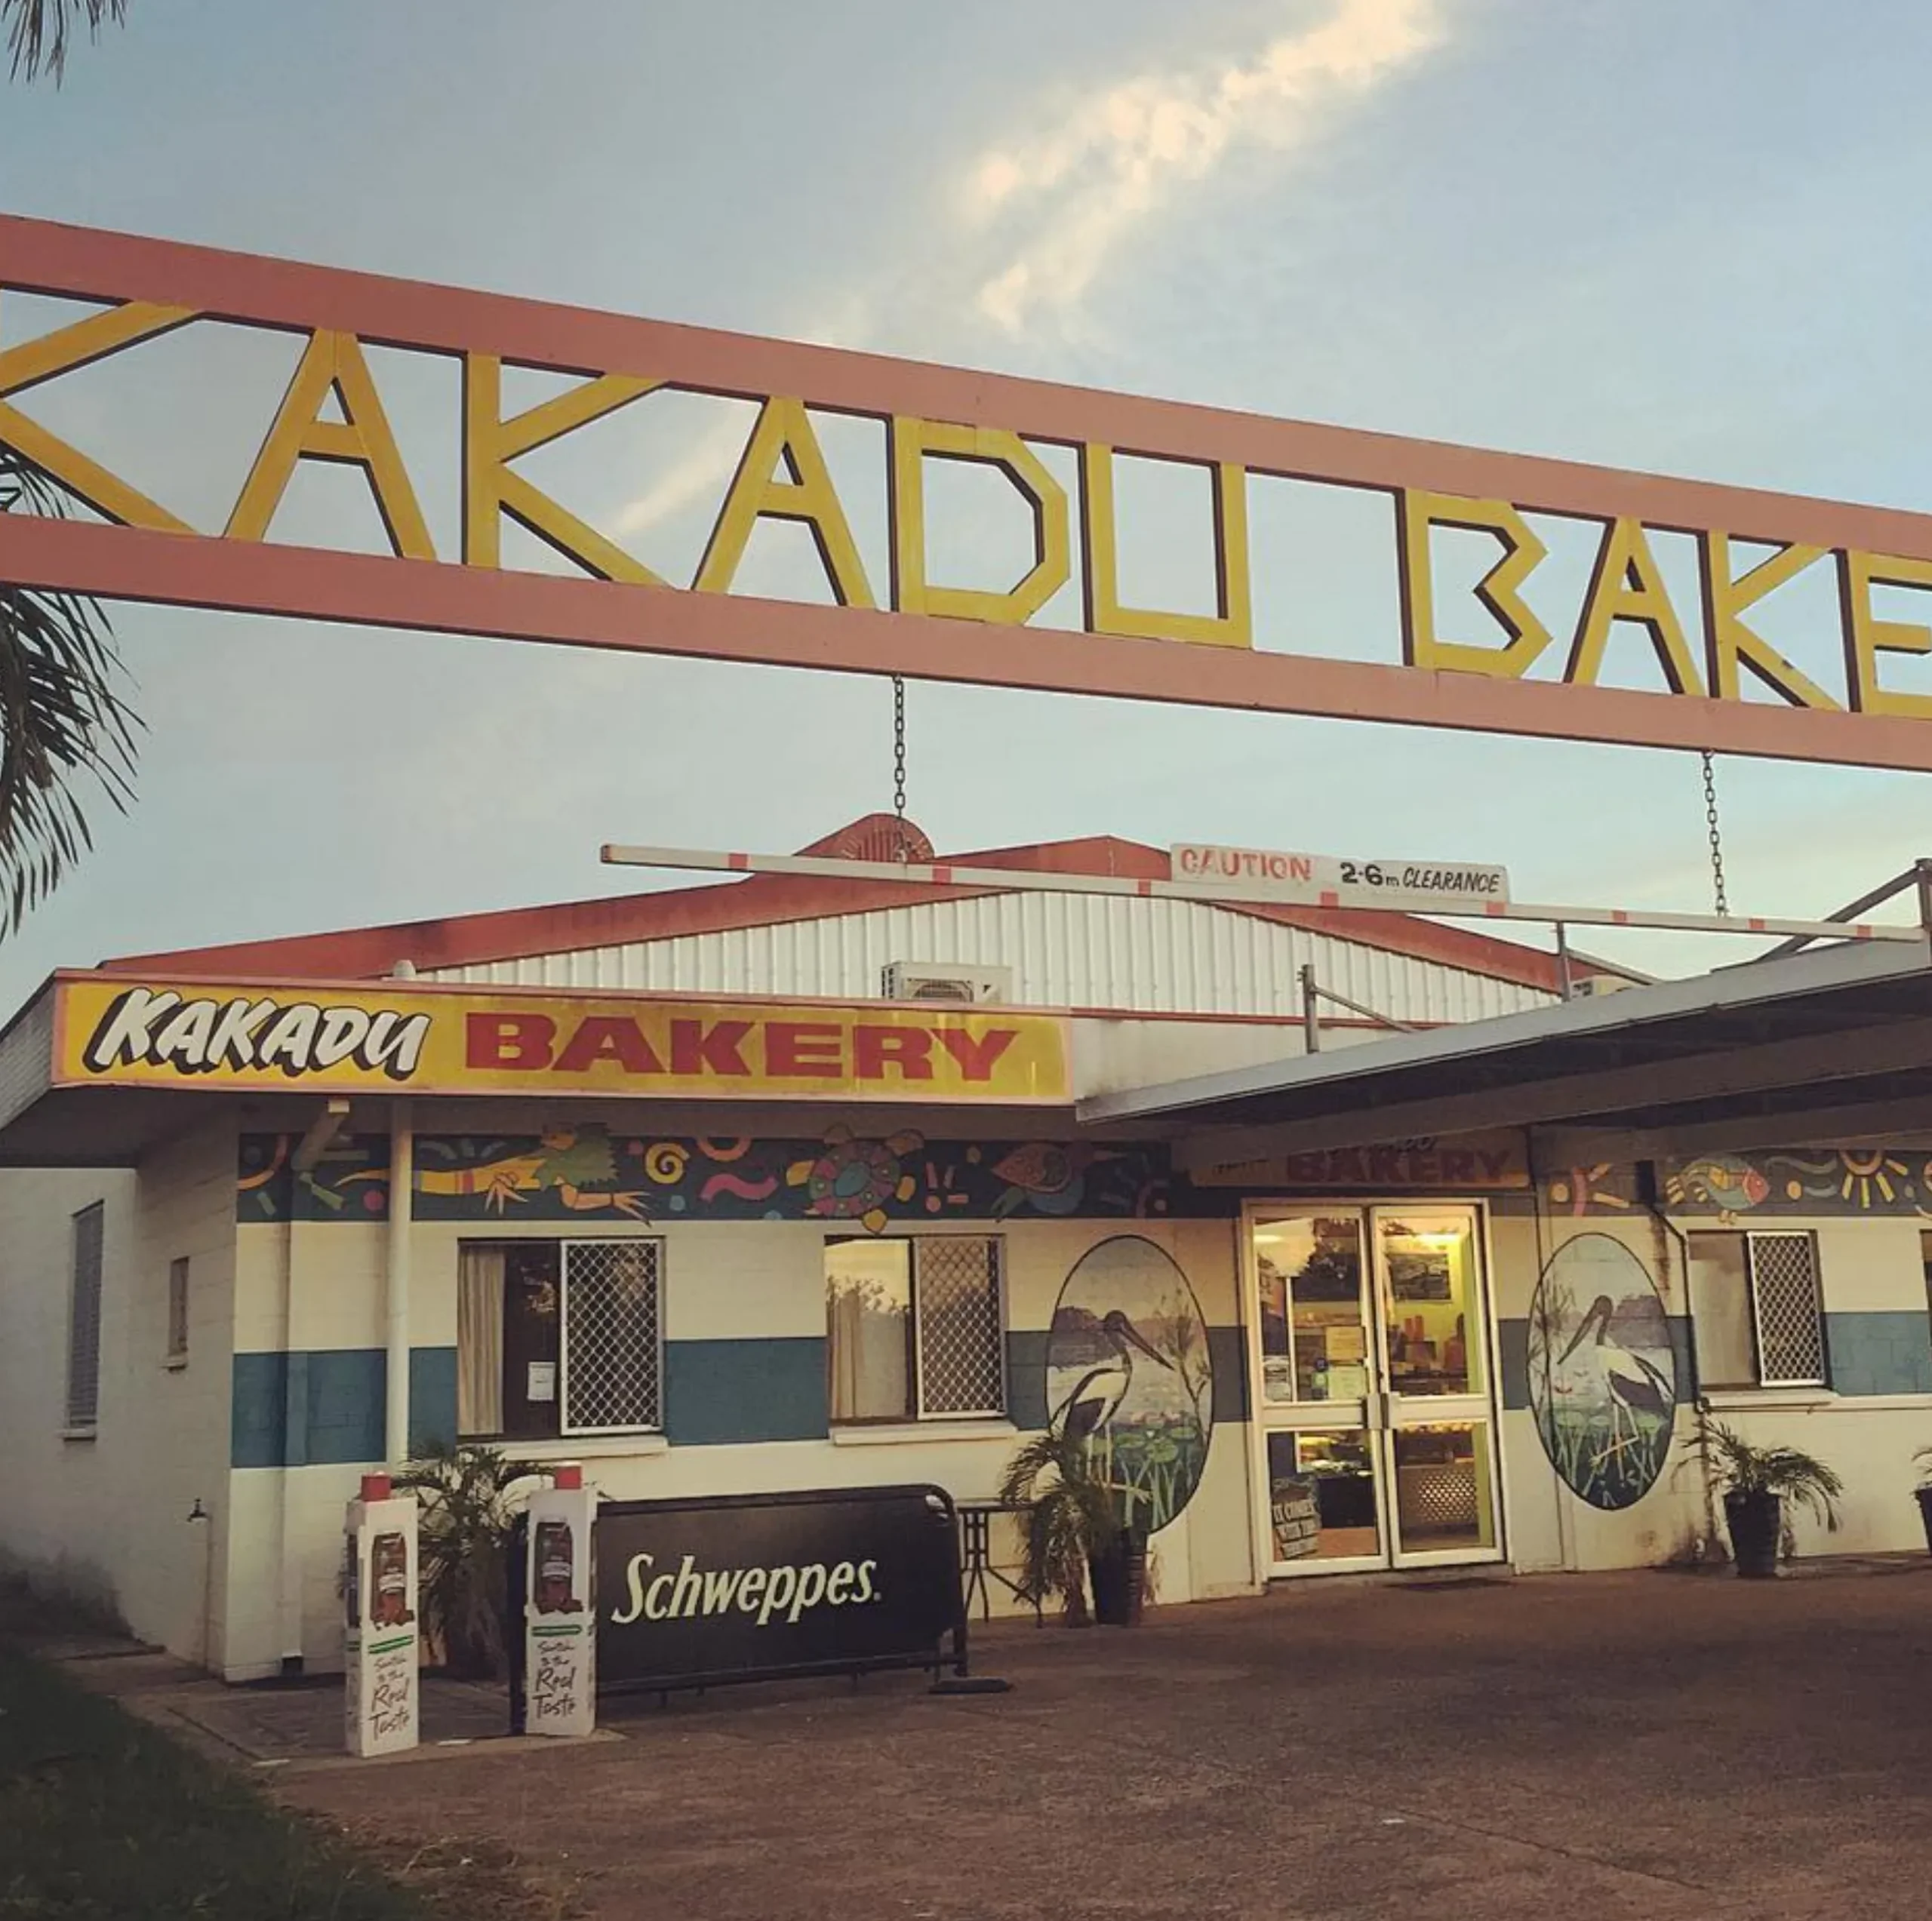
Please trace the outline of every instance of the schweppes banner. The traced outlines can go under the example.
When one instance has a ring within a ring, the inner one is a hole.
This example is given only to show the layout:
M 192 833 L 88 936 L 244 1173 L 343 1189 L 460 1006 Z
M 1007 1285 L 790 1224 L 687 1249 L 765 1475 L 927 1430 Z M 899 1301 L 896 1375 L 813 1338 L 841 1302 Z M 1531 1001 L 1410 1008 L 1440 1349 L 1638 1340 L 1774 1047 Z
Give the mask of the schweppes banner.
M 1069 1098 L 1065 1022 L 1054 1016 L 886 1004 L 866 1006 L 490 992 L 379 984 L 348 985 L 222 984 L 85 976 L 59 981 L 54 1064 L 54 1083 L 374 1093 L 660 1095 L 685 1098 L 877 1099 L 942 1102 L 1059 1102 Z

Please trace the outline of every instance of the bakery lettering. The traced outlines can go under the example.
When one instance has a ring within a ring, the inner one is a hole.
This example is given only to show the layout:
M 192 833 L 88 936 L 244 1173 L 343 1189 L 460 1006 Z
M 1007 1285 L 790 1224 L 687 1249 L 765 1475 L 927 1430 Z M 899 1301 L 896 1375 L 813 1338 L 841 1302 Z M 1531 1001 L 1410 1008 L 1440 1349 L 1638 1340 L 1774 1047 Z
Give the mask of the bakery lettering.
M 608 1062 L 631 1075 L 781 1079 L 928 1081 L 946 1066 L 964 1083 L 985 1083 L 1020 1035 L 1017 1028 L 991 1026 L 977 1034 L 959 1025 L 918 1026 L 862 1021 L 673 1018 L 660 1034 L 630 1016 L 596 1014 L 565 1022 L 540 1012 L 471 1012 L 466 1019 L 466 1065 L 472 1070 L 578 1074 Z
M 186 1076 L 240 1069 L 278 1070 L 292 1080 L 347 1063 L 406 1083 L 416 1071 L 431 1022 L 429 1014 L 251 996 L 187 997 L 173 990 L 134 987 L 117 997 L 102 1016 L 83 1050 L 84 1065 L 95 1074 L 134 1064 L 168 1068 Z

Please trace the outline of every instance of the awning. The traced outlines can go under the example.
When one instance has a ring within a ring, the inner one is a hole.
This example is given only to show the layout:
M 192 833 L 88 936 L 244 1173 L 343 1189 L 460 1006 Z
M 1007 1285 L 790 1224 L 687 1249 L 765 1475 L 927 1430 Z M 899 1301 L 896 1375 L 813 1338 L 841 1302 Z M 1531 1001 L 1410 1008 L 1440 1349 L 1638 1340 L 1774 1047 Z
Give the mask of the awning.
M 1924 941 L 1841 947 L 1745 964 L 1694 979 L 1629 988 L 1497 1019 L 1376 1040 L 1277 1062 L 1094 1097 L 1077 1108 L 1083 1123 L 1155 1123 L 1175 1140 L 1177 1163 L 1193 1169 L 1309 1150 L 1531 1125 L 1561 1129 L 1558 1148 L 1570 1162 L 1624 1161 L 1758 1146 L 1802 1146 L 1932 1134 L 1932 947 Z

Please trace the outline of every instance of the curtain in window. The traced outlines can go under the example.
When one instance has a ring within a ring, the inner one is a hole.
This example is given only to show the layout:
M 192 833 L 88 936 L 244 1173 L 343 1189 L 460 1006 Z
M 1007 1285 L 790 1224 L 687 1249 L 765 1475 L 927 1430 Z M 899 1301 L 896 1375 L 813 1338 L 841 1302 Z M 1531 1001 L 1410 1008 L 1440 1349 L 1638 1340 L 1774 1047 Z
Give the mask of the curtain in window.
M 505 1250 L 500 1247 L 465 1246 L 460 1256 L 457 1308 L 457 1425 L 460 1435 L 496 1435 L 503 1432 L 503 1395 Z
M 834 1422 L 907 1418 L 912 1410 L 909 1338 L 911 1320 L 910 1248 L 904 1240 L 869 1243 L 844 1242 L 828 1246 L 826 1256 L 830 1362 L 830 1416 Z

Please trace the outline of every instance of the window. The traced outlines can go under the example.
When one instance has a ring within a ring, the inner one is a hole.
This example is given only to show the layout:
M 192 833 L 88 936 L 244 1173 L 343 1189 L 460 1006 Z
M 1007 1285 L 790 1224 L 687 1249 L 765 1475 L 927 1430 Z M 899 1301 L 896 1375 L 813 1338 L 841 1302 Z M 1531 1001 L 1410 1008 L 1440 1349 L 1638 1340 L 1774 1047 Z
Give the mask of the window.
M 648 1239 L 467 1243 L 460 1248 L 458 1292 L 458 1428 L 460 1436 L 527 1439 L 659 1429 L 662 1424 L 661 1243 Z
M 1823 1385 L 1827 1379 L 1826 1354 L 1815 1242 L 1810 1234 L 1792 1232 L 1713 1232 L 1689 1235 L 1690 1294 L 1700 1384 L 1705 1387 Z
M 185 1256 L 175 1259 L 170 1264 L 168 1280 L 165 1359 L 172 1364 L 186 1362 L 189 1348 L 189 1259 Z
M 999 1242 L 986 1237 L 932 1237 L 835 1240 L 826 1246 L 831 1418 L 835 1424 L 998 1415 L 1006 1410 Z
M 73 1216 L 65 1425 L 71 1431 L 91 1431 L 97 1423 L 100 1364 L 101 1306 L 104 1206 L 98 1202 Z

